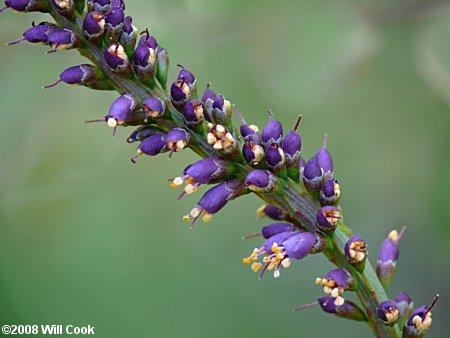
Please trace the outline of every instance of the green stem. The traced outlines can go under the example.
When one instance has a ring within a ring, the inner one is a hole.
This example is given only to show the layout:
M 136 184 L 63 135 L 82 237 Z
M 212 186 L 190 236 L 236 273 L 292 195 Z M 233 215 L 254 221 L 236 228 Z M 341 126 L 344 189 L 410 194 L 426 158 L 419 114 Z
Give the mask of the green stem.
M 62 27 L 69 29 L 79 35 L 82 42 L 81 54 L 90 60 L 94 64 L 102 69 L 117 91 L 122 94 L 127 93 L 133 93 L 141 102 L 150 96 L 155 96 L 164 100 L 171 111 L 172 120 L 159 121 L 158 125 L 165 130 L 181 126 L 191 132 L 195 142 L 190 146 L 192 150 L 202 157 L 217 156 L 223 155 L 214 150 L 206 141 L 204 137 L 186 126 L 181 115 L 173 106 L 166 92 L 159 88 L 152 90 L 141 83 L 135 78 L 127 79 L 113 73 L 104 61 L 103 53 L 101 49 L 84 38 L 80 28 L 82 24 L 82 17 L 77 16 L 73 23 L 53 10 L 51 14 L 57 23 Z M 343 249 L 346 242 L 349 238 L 350 231 L 342 225 L 335 231 L 334 235 L 329 237 L 334 247 L 326 250 L 325 254 L 329 260 L 337 266 L 344 268 L 351 272 L 359 286 L 359 290 L 356 291 L 369 319 L 369 325 L 377 337 L 400 337 L 400 331 L 396 326 L 392 327 L 384 325 L 376 316 L 378 302 L 385 300 L 387 296 L 371 265 L 367 262 L 364 272 L 360 273 L 346 260 Z M 295 224 L 310 231 L 318 231 L 315 225 L 316 212 L 320 207 L 319 203 L 313 199 L 303 186 L 289 180 L 280 179 L 281 192 L 266 194 L 258 193 L 257 195 L 265 201 L 271 204 L 280 206 L 290 214 L 290 218 Z M 241 176 L 245 176 L 248 169 L 241 165 Z

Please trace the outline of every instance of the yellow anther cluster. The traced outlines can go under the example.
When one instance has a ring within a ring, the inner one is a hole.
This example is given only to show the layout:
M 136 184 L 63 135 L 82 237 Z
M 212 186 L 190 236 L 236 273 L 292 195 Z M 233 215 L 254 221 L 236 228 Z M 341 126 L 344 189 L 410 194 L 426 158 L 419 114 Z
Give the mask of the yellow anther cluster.
M 186 184 L 184 190 L 186 194 L 191 194 L 198 191 L 199 184 L 195 184 L 195 180 L 191 177 L 187 177 L 185 178 L 181 177 L 177 177 L 175 178 L 174 178 L 171 184 L 172 188 L 176 189 L 183 185 L 184 184 Z
M 397 322 L 399 318 L 399 310 L 396 308 L 392 307 L 388 309 L 383 311 L 386 318 L 387 323 L 393 324 Z
M 344 289 L 342 286 L 338 286 L 336 282 L 332 279 L 322 278 L 316 278 L 315 283 L 316 284 L 324 286 L 323 289 L 324 293 L 331 296 L 331 297 L 335 298 L 334 303 L 337 307 L 343 304 L 345 300 L 343 299 L 345 298 L 341 297 L 342 293 L 343 295 Z
M 426 315 L 424 320 L 420 315 L 418 315 L 414 316 L 412 320 L 413 323 L 418 331 L 422 331 L 428 329 L 432 322 L 431 313 L 429 310 Z
M 329 223 L 334 226 L 335 224 L 336 226 L 341 216 L 340 212 L 337 210 L 324 210 L 323 213 Z
M 207 140 L 210 145 L 213 145 L 213 148 L 218 150 L 225 149 L 229 147 L 235 143 L 233 136 L 229 133 L 225 127 L 219 124 L 215 125 L 209 122 L 208 127 L 210 128 L 210 132 L 207 135 Z
M 202 220 L 206 223 L 212 220 L 213 214 L 211 214 L 202 209 L 200 209 L 196 207 L 195 209 L 194 207 L 188 215 L 183 216 L 183 220 L 184 222 L 188 222 L 191 221 L 191 216 L 194 220 L 197 218 L 201 215 L 203 215 Z
M 362 262 L 366 257 L 367 252 L 366 251 L 365 242 L 363 241 L 355 241 L 350 244 L 349 249 L 349 254 L 352 259 L 357 262 Z
M 285 256 L 284 248 L 276 243 L 274 243 L 271 249 L 273 254 L 267 253 L 264 247 L 260 248 L 255 248 L 249 257 L 243 258 L 243 263 L 248 265 L 252 263 L 251 268 L 255 273 L 264 265 L 260 262 L 258 262 L 258 256 L 264 255 L 262 262 L 267 265 L 267 270 L 271 271 L 274 270 L 274 277 L 276 278 L 280 276 L 279 269 L 280 265 L 284 268 L 290 267 L 291 263 L 290 259 Z

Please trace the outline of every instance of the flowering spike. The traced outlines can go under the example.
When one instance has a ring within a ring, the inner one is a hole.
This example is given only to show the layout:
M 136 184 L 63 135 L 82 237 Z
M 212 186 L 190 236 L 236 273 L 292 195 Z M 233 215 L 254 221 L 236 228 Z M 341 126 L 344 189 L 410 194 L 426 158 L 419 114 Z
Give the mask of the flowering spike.
M 363 238 L 359 236 L 352 236 L 346 243 L 344 249 L 345 254 L 348 261 L 361 273 L 364 269 L 367 256 L 366 244 Z
M 434 307 L 440 295 L 436 295 L 430 307 L 424 305 L 413 310 L 403 328 L 403 338 L 419 338 L 425 336 L 432 322 L 431 311 Z
M 322 309 L 324 311 L 328 313 L 334 314 L 339 317 L 357 321 L 361 321 L 366 322 L 368 321 L 367 317 L 363 311 L 358 305 L 353 302 L 349 300 L 344 300 L 343 304 L 339 306 L 335 305 L 333 297 L 325 296 L 318 299 L 318 303 Z
M 286 217 L 286 213 L 280 208 L 273 205 L 267 204 L 263 205 L 257 209 L 257 217 L 261 219 L 261 218 L 268 217 L 274 220 L 282 220 Z
M 404 233 L 405 229 L 404 227 L 399 233 L 395 230 L 391 231 L 388 236 L 381 244 L 379 248 L 378 254 L 377 267 L 377 275 L 384 287 L 387 289 L 391 282 L 396 270 L 396 266 L 399 254 L 398 244 Z
M 391 300 L 390 299 L 379 304 L 377 312 L 378 314 L 379 319 L 385 323 L 387 325 L 393 325 L 397 323 L 400 317 L 398 308 L 397 303 Z
M 335 207 L 331 206 L 325 206 L 327 207 L 323 207 L 317 212 L 316 219 L 317 225 L 320 230 L 326 233 L 333 232 L 336 228 L 340 218 L 341 218 L 341 214 L 339 210 Z

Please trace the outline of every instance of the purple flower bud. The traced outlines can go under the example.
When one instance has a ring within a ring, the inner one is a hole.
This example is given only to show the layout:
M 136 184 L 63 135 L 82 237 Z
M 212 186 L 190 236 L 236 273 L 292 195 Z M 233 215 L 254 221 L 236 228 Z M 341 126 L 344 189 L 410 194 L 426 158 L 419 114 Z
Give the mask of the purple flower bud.
M 130 35 L 135 32 L 136 32 L 136 28 L 137 27 L 133 26 L 132 21 L 133 21 L 132 17 L 128 16 L 124 18 L 124 25 L 122 29 L 122 32 L 128 35 Z
M 200 124 L 204 121 L 204 107 L 202 102 L 198 100 L 192 100 L 188 102 L 184 106 L 183 110 L 183 114 L 184 120 L 188 126 L 194 127 L 199 125 Z
M 339 317 L 359 321 L 367 321 L 367 318 L 362 309 L 358 305 L 351 301 L 345 300 L 343 304 L 337 307 L 334 303 L 334 298 L 329 296 L 325 296 L 318 299 L 318 302 L 320 306 L 325 312 L 337 315 Z
M 1 9 L 0 8 L 0 13 L 9 8 L 13 9 L 14 11 L 21 12 L 33 12 L 31 11 L 47 12 L 49 8 L 48 6 L 48 2 L 44 0 L 6 0 L 5 3 L 5 7 Z
M 93 39 L 98 38 L 103 35 L 105 24 L 105 19 L 103 15 L 99 12 L 91 12 L 86 15 L 86 16 L 83 22 L 83 26 L 82 27 L 84 36 L 89 39 Z
M 332 178 L 333 179 L 327 179 L 323 185 L 321 190 L 320 193 L 320 202 L 322 206 L 329 206 L 336 205 L 339 200 L 341 196 L 341 192 L 340 187 L 336 179 Z
M 313 156 L 306 164 L 305 168 L 303 172 L 303 179 L 305 186 L 308 190 L 309 191 L 313 192 L 314 191 L 318 191 L 321 187 L 323 183 L 323 172 L 320 166 L 314 157 Z
M 293 232 L 297 229 L 296 228 L 295 226 L 289 223 L 274 223 L 263 227 L 261 232 L 262 236 L 266 239 L 268 239 L 272 237 L 281 233 L 289 232 Z
M 136 155 L 130 160 L 134 163 L 136 163 L 137 158 L 143 154 L 151 156 L 155 156 L 166 151 L 166 134 L 162 133 L 153 135 L 144 139 L 138 147 Z
M 438 299 L 439 295 L 436 295 L 430 307 L 424 305 L 413 310 L 403 328 L 403 337 L 407 338 L 411 338 L 424 337 L 432 323 L 431 311 L 435 306 Z
M 141 81 L 145 82 L 146 84 L 153 85 L 155 76 L 155 67 L 157 60 L 157 56 L 156 45 L 154 48 L 150 47 L 148 43 L 143 43 L 142 40 L 136 49 L 134 56 L 134 64 L 136 72 Z
M 150 49 L 156 50 L 158 44 L 155 38 L 149 33 L 148 29 L 146 29 L 143 33 L 145 32 L 145 35 L 142 36 L 140 40 L 139 45 L 143 45 Z
M 273 119 L 273 115 L 270 111 L 270 117 L 269 121 L 265 127 L 262 132 L 262 141 L 263 143 L 266 147 L 270 146 L 275 143 L 279 145 L 281 143 L 283 135 L 283 130 L 281 122 L 278 121 Z
M 214 98 L 216 97 L 216 94 L 210 89 L 209 85 L 208 85 L 204 92 L 203 96 L 202 97 L 202 101 L 204 104 L 209 100 L 213 100 L 214 102 Z
M 159 46 L 157 48 L 157 70 L 156 77 L 163 88 L 164 89 L 166 89 L 166 85 L 168 76 L 169 65 L 170 61 L 167 51 L 163 48 Z
M 230 101 L 226 100 L 223 95 L 219 94 L 217 95 L 216 95 L 213 101 L 212 110 L 212 115 L 214 122 L 218 124 L 222 124 L 230 128 L 231 128 L 231 120 L 232 112 L 231 105 Z
M 191 91 L 189 86 L 186 82 L 182 80 L 178 80 L 171 85 L 171 98 L 174 105 L 179 108 L 182 106 L 184 107 L 184 104 L 189 100 L 191 95 Z
M 119 44 L 112 44 L 109 48 L 105 50 L 104 54 L 105 60 L 108 65 L 111 69 L 113 71 L 120 74 L 129 74 L 131 71 L 131 66 L 127 55 L 123 47 Z
M 240 127 L 240 132 L 243 138 L 247 141 L 252 141 L 258 143 L 257 141 L 259 141 L 259 130 L 257 126 L 253 125 L 242 124 Z
M 15 41 L 8 43 L 8 45 L 12 45 L 17 44 L 23 41 L 27 41 L 33 43 L 48 43 L 48 36 L 53 30 L 58 28 L 57 26 L 49 23 L 43 22 L 36 26 L 35 26 L 33 22 L 33 26 L 23 33 L 23 37 Z
M 392 280 L 396 270 L 396 266 L 399 255 L 399 251 L 398 244 L 400 240 L 404 233 L 405 227 L 399 233 L 395 230 L 391 231 L 388 236 L 381 244 L 379 248 L 378 254 L 377 267 L 377 275 L 383 285 L 386 289 Z
M 51 0 L 51 2 L 59 13 L 64 16 L 72 16 L 74 13 L 75 6 L 74 5 L 74 0 Z
M 320 209 L 317 213 L 316 218 L 317 225 L 320 230 L 326 233 L 332 232 L 336 229 L 338 222 L 341 216 L 340 212 L 336 207 L 332 206 L 325 206 Z
M 283 220 L 286 215 L 286 213 L 280 208 L 273 205 L 268 204 L 264 204 L 259 208 L 257 210 L 257 215 L 259 219 L 266 217 L 266 216 L 274 220 Z
M 264 159 L 265 155 L 264 149 L 259 145 L 252 142 L 246 142 L 243 147 L 242 150 L 242 154 L 246 162 L 251 165 L 256 165 L 258 164 Z
M 194 75 L 189 71 L 185 68 L 181 66 L 182 68 L 179 73 L 177 80 L 183 80 L 189 84 L 190 85 L 194 85 L 194 84 L 196 81 L 196 79 Z
M 339 268 L 340 269 L 335 269 L 329 272 L 325 277 L 321 278 L 316 278 L 315 283 L 324 287 L 324 292 L 330 296 L 334 298 L 334 305 L 339 306 L 344 305 L 344 299 L 342 295 L 345 290 L 353 289 L 354 282 L 353 278 L 347 270 Z
M 317 151 L 314 157 L 321 168 L 322 168 L 325 175 L 329 176 L 332 174 L 333 170 L 333 163 L 332 158 L 327 148 L 327 135 L 325 135 L 324 142 L 323 146 Z
M 171 155 L 174 152 L 178 152 L 185 148 L 188 144 L 189 142 L 190 136 L 187 131 L 181 128 L 174 128 L 168 132 L 166 139 L 168 149 L 171 151 Z
M 163 116 L 165 112 L 165 106 L 164 102 L 160 99 L 156 97 L 152 97 L 146 99 L 143 104 L 142 109 L 148 116 L 150 118 L 158 118 Z
M 315 233 L 309 232 L 301 232 L 303 233 L 298 233 L 290 237 L 283 242 L 284 250 L 288 257 L 293 258 L 298 260 L 302 259 L 308 255 L 317 242 L 317 238 Z
M 114 128 L 119 125 L 123 125 L 128 120 L 132 117 L 134 111 L 138 109 L 138 104 L 136 98 L 130 94 L 126 94 L 121 96 L 113 102 L 110 108 L 109 113 L 105 118 L 107 121 L 109 127 Z
M 301 136 L 299 135 L 294 131 L 290 130 L 286 135 L 283 140 L 282 147 L 283 150 L 287 156 L 293 157 L 301 151 L 301 144 L 302 146 Z
M 119 43 L 123 46 L 126 53 L 129 58 L 134 56 L 134 49 L 136 44 L 137 38 L 138 32 L 137 34 L 137 29 L 132 23 L 132 17 L 128 16 L 124 18 L 124 24 L 119 39 Z
M 388 325 L 393 325 L 397 323 L 400 317 L 398 308 L 396 302 L 395 302 L 391 300 L 387 300 L 379 304 L 377 312 L 378 314 L 379 319 Z
M 133 143 L 138 141 L 142 141 L 147 138 L 154 135 L 159 134 L 162 132 L 159 128 L 152 126 L 141 126 L 130 135 L 127 140 L 128 143 Z
M 110 34 L 114 36 L 118 36 L 122 30 L 124 23 L 125 16 L 123 11 L 121 8 L 115 7 L 108 11 L 108 12 L 106 16 L 106 28 L 109 33 Z
M 274 174 L 267 170 L 253 170 L 248 173 L 244 184 L 247 188 L 253 191 L 258 192 L 270 192 L 274 190 L 277 184 L 276 178 Z
M 65 29 L 53 29 L 49 35 L 48 39 L 48 43 L 54 51 L 59 50 L 76 48 L 79 44 L 79 39 L 77 35 L 69 30 Z
M 280 147 L 276 146 L 274 147 L 270 146 L 271 147 L 267 147 L 265 152 L 267 165 L 268 164 L 270 168 L 276 168 L 277 166 L 284 165 L 285 161 L 285 158 L 283 150 Z
M 106 13 L 111 7 L 111 0 L 88 0 L 88 10 L 89 12 L 96 11 Z
M 359 236 L 353 236 L 346 242 L 344 250 L 347 260 L 354 265 L 358 265 L 363 264 L 366 260 L 367 255 L 366 244 L 363 238 Z
M 400 315 L 403 319 L 408 314 L 410 310 L 413 306 L 413 302 L 412 300 L 406 292 L 403 291 L 399 293 L 395 299 L 395 301 L 399 310 Z

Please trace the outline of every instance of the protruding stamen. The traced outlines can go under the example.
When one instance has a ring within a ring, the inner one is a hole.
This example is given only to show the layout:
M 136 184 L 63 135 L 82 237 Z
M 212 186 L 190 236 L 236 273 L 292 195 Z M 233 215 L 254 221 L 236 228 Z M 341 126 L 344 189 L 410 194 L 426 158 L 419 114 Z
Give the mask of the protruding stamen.
M 1 13 L 8 9 L 10 7 L 6 6 L 0 9 L 0 13 Z
M 246 125 L 246 122 L 243 116 L 239 110 L 236 105 L 233 105 L 233 109 L 236 113 L 237 114 L 239 119 L 243 125 Z
M 328 134 L 326 133 L 324 134 L 323 147 L 326 148 L 327 148 L 328 144 Z
M 305 304 L 296 308 L 293 309 L 293 312 L 296 312 L 311 308 L 315 307 L 316 306 L 320 304 L 318 303 L 320 302 L 316 301 L 315 302 L 307 304 Z
M 97 119 L 95 120 L 87 120 L 82 122 L 88 124 L 93 123 L 102 123 L 106 122 L 105 119 Z
M 300 114 L 296 123 L 293 130 L 294 131 L 296 132 L 300 124 L 302 118 L 302 114 Z
M 6 46 L 8 46 L 18 44 L 26 40 L 25 38 L 22 38 L 18 39 L 14 41 L 7 43 L 6 42 Z M 0 12 L 1 14 L 1 10 Z
M 263 235 L 260 233 L 255 233 L 253 234 L 247 235 L 242 237 L 243 240 L 244 238 L 244 240 L 253 238 L 257 237 L 261 237 Z
M 437 294 L 436 295 L 433 300 L 432 305 L 431 303 L 430 307 L 427 308 L 427 312 L 429 312 L 433 309 L 437 302 L 440 296 L 441 295 Z
M 61 79 L 49 85 L 41 87 L 43 88 L 41 89 L 47 89 L 52 88 L 56 86 L 62 82 L 64 82 Z

